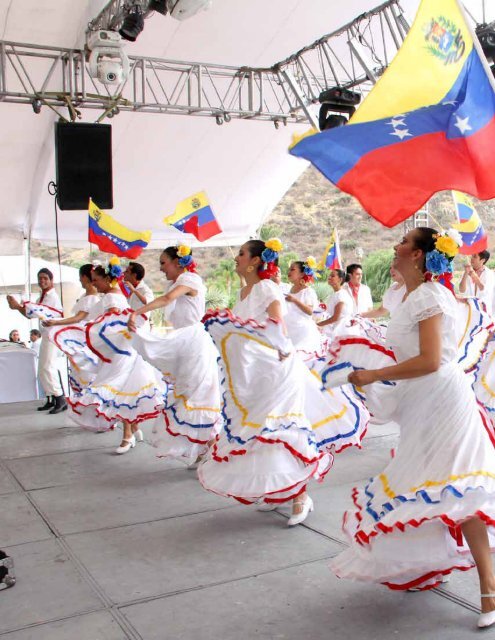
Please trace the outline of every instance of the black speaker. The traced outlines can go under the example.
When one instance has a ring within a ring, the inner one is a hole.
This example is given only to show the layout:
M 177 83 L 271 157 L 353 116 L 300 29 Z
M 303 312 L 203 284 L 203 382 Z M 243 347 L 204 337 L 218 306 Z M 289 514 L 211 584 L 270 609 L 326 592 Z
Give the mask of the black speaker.
M 104 209 L 113 209 L 112 158 L 111 125 L 88 123 L 59 123 L 55 124 L 56 169 L 57 199 L 60 210 L 87 210 L 89 197 L 100 207 Z

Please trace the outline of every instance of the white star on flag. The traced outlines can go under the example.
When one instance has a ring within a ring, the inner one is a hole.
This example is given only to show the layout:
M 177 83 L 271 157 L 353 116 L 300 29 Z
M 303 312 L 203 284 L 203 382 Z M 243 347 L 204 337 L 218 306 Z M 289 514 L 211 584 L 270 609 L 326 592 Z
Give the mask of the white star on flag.
M 404 117 L 395 117 L 390 121 L 389 120 L 388 124 L 392 125 L 394 128 L 398 126 L 406 126 L 404 121 Z
M 400 138 L 401 140 L 408 136 L 412 137 L 412 135 L 409 131 L 408 129 L 396 129 L 395 131 L 390 133 L 390 135 L 394 135 Z
M 453 125 L 458 128 L 461 133 L 462 134 L 463 134 L 467 131 L 472 130 L 472 127 L 469 125 L 468 120 L 469 122 L 469 117 L 464 118 L 460 118 L 460 117 L 456 115 L 456 121 Z

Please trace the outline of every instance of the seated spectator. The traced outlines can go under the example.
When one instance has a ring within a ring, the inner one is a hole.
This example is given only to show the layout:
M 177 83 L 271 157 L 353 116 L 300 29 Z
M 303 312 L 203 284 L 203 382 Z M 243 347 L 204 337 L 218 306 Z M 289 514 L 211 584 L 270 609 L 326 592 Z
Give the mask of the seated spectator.
M 20 340 L 20 335 L 18 330 L 17 329 L 13 329 L 9 334 L 9 342 L 11 342 L 16 343 L 25 347 L 26 347 L 26 344 Z
M 38 329 L 34 329 L 30 331 L 30 348 L 35 351 L 38 357 L 39 357 L 40 348 L 41 346 L 41 333 Z

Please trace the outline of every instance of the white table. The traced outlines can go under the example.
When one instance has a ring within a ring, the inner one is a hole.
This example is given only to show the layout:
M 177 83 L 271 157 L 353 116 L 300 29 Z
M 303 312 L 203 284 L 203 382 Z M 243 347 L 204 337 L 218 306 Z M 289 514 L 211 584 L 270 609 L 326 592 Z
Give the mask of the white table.
M 38 399 L 36 364 L 37 359 L 34 351 L 30 349 L 0 342 L 0 403 L 6 403 L 35 400 Z

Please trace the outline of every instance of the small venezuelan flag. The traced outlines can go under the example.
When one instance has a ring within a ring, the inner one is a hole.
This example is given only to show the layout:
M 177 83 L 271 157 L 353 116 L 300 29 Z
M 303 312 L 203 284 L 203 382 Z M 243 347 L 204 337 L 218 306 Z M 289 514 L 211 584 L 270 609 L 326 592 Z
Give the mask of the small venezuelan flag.
M 472 199 L 464 193 L 453 191 L 452 193 L 457 213 L 458 223 L 453 225 L 453 228 L 459 231 L 462 237 L 463 243 L 459 250 L 461 254 L 468 255 L 476 254 L 487 249 L 488 239 L 480 218 L 474 207 Z
M 119 257 L 125 257 L 133 259 L 137 258 L 148 244 L 151 238 L 151 231 L 134 231 L 120 224 L 111 216 L 102 210 L 90 199 L 88 210 L 88 239 L 90 243 L 96 244 L 101 251 L 113 254 Z
M 338 231 L 335 229 L 332 234 L 331 239 L 326 248 L 322 259 L 320 265 L 322 269 L 325 268 L 330 270 L 337 269 L 342 269 L 342 259 L 341 255 L 338 235 Z
M 222 232 L 222 230 L 218 223 L 210 206 L 207 194 L 203 191 L 190 196 L 177 204 L 174 214 L 168 216 L 163 219 L 164 223 L 173 226 L 181 232 L 192 234 L 201 242 Z

